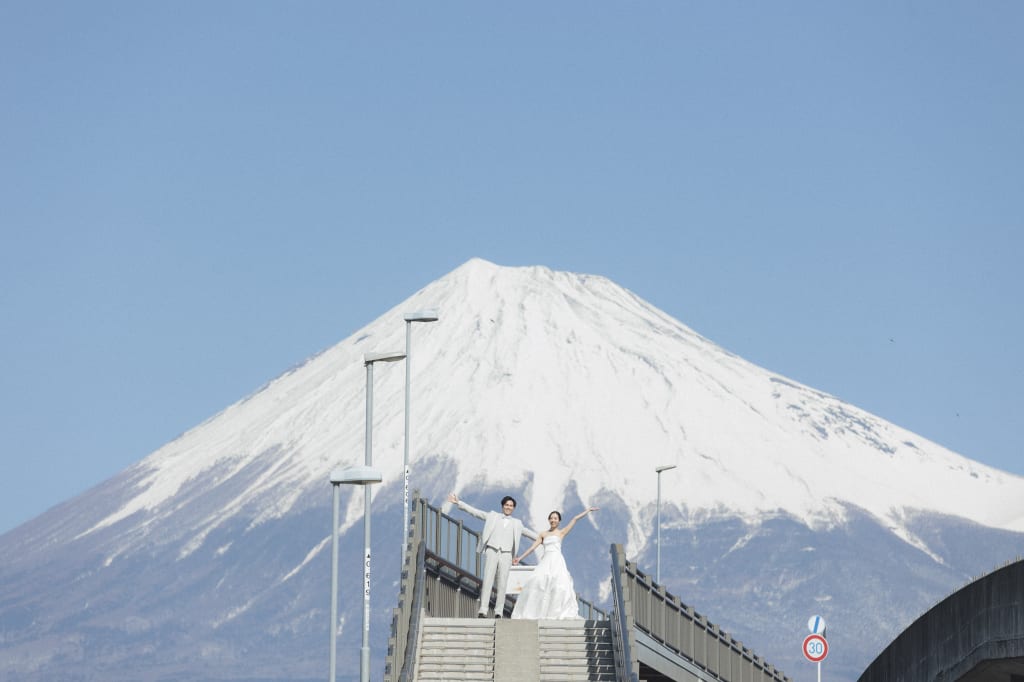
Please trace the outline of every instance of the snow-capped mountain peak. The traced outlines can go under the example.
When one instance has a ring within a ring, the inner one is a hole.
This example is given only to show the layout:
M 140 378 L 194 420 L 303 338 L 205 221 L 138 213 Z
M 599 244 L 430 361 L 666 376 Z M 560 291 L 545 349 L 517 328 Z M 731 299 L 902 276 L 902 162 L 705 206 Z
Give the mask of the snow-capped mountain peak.
M 581 595 L 606 598 L 608 543 L 620 543 L 645 571 L 652 565 L 657 466 L 678 465 L 661 475 L 666 586 L 778 666 L 800 665 L 797 642 L 808 614 L 824 612 L 830 623 L 833 678 L 852 681 L 896 630 L 965 578 L 1021 551 L 1024 526 L 1024 479 L 973 462 L 839 399 L 753 365 L 718 346 L 608 279 L 533 267 L 509 268 L 474 259 L 427 286 L 334 346 L 295 367 L 99 486 L 0 538 L 0 677 L 41 682 L 75 671 L 85 680 L 179 679 L 185 677 L 320 679 L 327 629 L 326 586 L 330 584 L 330 471 L 364 463 L 366 384 L 365 354 L 405 349 L 405 312 L 437 307 L 438 322 L 413 325 L 411 368 L 411 485 L 439 505 L 449 489 L 482 506 L 509 491 L 519 497 L 523 521 L 540 528 L 552 508 L 572 514 L 584 503 L 603 508 L 577 527 L 565 552 Z M 406 365 L 374 365 L 373 462 L 385 479 L 373 492 L 374 665 L 381 667 L 399 574 Z M 362 496 L 347 489 L 339 543 L 346 562 L 361 551 Z M 340 624 L 360 619 L 362 579 L 342 581 Z M 339 650 L 355 671 L 356 630 L 342 628 Z
M 320 484 L 332 467 L 363 463 L 364 353 L 405 348 L 403 312 L 430 307 L 442 311 L 438 323 L 414 325 L 411 460 L 430 452 L 460 462 L 452 490 L 482 485 L 520 487 L 528 480 L 534 510 L 560 509 L 570 488 L 585 501 L 607 493 L 620 497 L 635 513 L 630 541 L 646 538 L 658 464 L 678 464 L 678 469 L 665 473 L 664 505 L 677 508 L 683 521 L 729 512 L 752 520 L 785 512 L 811 526 L 841 522 L 848 504 L 868 511 L 912 543 L 903 520 L 916 511 L 946 513 L 999 529 L 1024 530 L 1024 480 L 969 460 L 834 397 L 766 371 L 726 351 L 609 280 L 537 267 L 503 267 L 475 258 L 410 297 L 345 340 L 294 369 L 154 453 L 135 467 L 137 494 L 86 532 L 101 529 L 138 511 L 147 511 L 147 525 L 189 503 L 180 493 L 188 485 L 193 497 L 231 480 L 257 460 L 269 462 L 229 506 L 196 520 L 195 542 L 243 506 L 258 503 L 266 519 L 284 514 L 309 486 Z M 399 363 L 375 368 L 373 458 L 388 481 L 401 477 L 404 415 L 404 367 Z M 355 504 L 345 522 L 352 523 L 361 511 Z

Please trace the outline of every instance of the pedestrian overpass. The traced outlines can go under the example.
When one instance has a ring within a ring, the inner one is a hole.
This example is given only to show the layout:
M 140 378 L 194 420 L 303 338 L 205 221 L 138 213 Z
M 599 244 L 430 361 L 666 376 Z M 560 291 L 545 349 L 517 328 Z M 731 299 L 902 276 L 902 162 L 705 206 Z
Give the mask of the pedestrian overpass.
M 477 551 L 480 534 L 418 498 L 413 508 L 397 606 L 393 613 L 384 677 L 385 682 L 455 681 L 520 682 L 540 681 L 647 682 L 789 682 L 789 678 L 656 583 L 625 558 L 621 544 L 610 547 L 612 605 L 609 613 L 578 597 L 582 620 L 509 620 L 514 601 L 509 597 L 503 606 L 505 619 L 476 619 L 482 561 Z
M 1024 682 L 1024 560 L 1017 558 L 998 569 L 969 583 L 934 606 L 909 626 L 886 647 L 863 673 L 857 682 L 887 682 L 894 679 L 903 682 Z

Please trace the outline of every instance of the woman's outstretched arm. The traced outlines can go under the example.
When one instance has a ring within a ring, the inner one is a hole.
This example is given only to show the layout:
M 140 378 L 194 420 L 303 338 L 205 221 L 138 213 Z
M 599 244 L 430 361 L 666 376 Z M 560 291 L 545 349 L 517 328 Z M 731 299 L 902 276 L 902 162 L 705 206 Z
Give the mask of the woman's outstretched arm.
M 546 532 L 543 532 L 538 535 L 536 539 L 529 548 L 522 553 L 519 557 L 514 557 L 512 561 L 513 565 L 518 565 L 520 561 L 536 549 L 542 542 L 544 536 Z
M 599 509 L 596 507 L 591 507 L 572 518 L 568 524 L 561 530 L 561 536 L 564 538 L 574 526 L 578 520 L 590 513 Z

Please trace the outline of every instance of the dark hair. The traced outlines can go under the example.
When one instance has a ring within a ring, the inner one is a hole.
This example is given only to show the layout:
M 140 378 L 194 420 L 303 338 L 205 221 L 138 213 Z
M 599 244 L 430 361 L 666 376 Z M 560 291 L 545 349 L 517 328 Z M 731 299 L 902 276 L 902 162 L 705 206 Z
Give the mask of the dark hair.
M 551 511 L 548 516 L 549 517 L 553 514 L 557 515 L 558 516 L 558 520 L 561 521 L 562 520 L 562 516 L 560 512 L 556 510 Z
M 516 501 L 513 497 L 509 496 L 506 496 L 502 498 L 501 503 L 502 508 L 506 503 L 506 502 L 511 501 L 514 507 L 518 506 L 517 505 Z

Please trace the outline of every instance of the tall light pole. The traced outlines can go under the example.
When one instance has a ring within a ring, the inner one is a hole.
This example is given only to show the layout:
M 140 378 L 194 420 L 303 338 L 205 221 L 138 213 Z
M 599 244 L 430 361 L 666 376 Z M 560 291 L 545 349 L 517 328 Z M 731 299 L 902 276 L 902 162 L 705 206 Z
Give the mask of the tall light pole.
M 341 484 L 365 485 L 381 482 L 382 476 L 380 472 L 369 467 L 363 466 L 343 470 L 338 469 L 331 472 L 330 480 L 333 488 L 332 561 L 331 605 L 330 682 L 335 682 L 336 676 L 337 618 L 338 592 L 338 538 L 339 516 L 339 488 Z M 364 590 L 368 597 L 368 582 L 364 584 Z M 369 522 L 368 514 L 364 520 L 364 524 L 368 526 Z M 368 625 L 364 621 L 364 629 Z
M 664 465 L 656 468 L 657 480 L 657 537 L 656 582 L 660 585 L 661 581 L 660 574 L 661 550 L 661 472 L 673 469 L 678 465 Z
M 370 490 L 368 486 L 364 488 L 364 579 L 363 610 L 363 631 L 361 653 L 360 682 L 369 682 L 370 655 L 369 636 L 370 601 L 371 533 L 370 522 L 371 500 Z M 365 467 L 372 468 L 373 379 L 373 365 L 377 362 L 395 362 L 405 358 L 405 354 L 397 352 L 364 354 L 364 365 L 366 369 L 366 416 L 365 439 Z
M 404 317 L 406 324 L 406 350 L 405 409 L 404 448 L 403 462 L 404 466 L 403 529 L 401 541 L 401 557 L 400 572 L 405 567 L 409 527 L 410 502 L 409 498 L 410 482 L 409 447 L 410 419 L 411 350 L 411 330 L 413 322 L 433 322 L 438 320 L 438 313 L 435 308 L 411 313 L 406 313 Z

